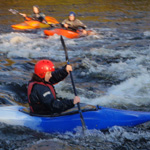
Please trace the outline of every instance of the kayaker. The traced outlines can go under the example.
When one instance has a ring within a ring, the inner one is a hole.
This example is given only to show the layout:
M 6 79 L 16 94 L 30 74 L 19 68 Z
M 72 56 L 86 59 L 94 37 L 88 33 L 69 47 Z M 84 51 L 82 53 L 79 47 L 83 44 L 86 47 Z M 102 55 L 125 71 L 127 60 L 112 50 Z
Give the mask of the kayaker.
M 56 84 L 66 78 L 70 71 L 72 71 L 72 66 L 68 65 L 67 65 L 62 68 L 55 71 L 55 69 L 53 63 L 49 60 L 41 60 L 37 62 L 34 69 L 34 73 L 32 77 L 31 81 L 29 81 L 28 90 L 28 99 L 31 113 L 38 114 L 49 114 L 60 113 L 66 110 L 71 108 L 80 101 L 80 98 L 77 96 L 74 97 L 74 100 L 70 100 L 66 99 L 60 100 L 57 99 L 55 90 L 53 85 Z
M 83 29 L 79 31 L 83 31 L 81 32 L 85 35 L 87 35 L 87 31 L 85 29 L 88 27 L 82 23 L 79 19 L 76 19 L 76 14 L 74 12 L 70 12 L 69 15 L 68 19 L 65 19 L 62 23 L 62 24 L 65 28 L 70 29 L 76 31 L 80 28 L 81 28 Z
M 43 23 L 46 23 L 45 16 L 45 14 L 40 12 L 39 6 L 35 5 L 33 7 L 33 13 L 29 18 L 26 14 L 20 13 L 20 15 L 22 15 L 25 19 L 26 20 L 35 20 L 39 21 Z

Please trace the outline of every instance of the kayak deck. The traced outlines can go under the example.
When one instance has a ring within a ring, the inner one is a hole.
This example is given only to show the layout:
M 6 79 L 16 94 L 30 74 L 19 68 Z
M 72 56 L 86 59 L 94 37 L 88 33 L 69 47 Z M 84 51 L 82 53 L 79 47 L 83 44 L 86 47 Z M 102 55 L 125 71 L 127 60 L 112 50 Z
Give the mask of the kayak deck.
M 56 117 L 60 116 L 71 115 L 79 113 L 78 111 L 78 107 L 76 106 L 72 108 L 59 114 L 58 113 L 52 114 L 45 114 L 47 115 L 43 114 L 45 115 L 31 113 L 29 108 L 25 107 L 24 107 L 18 110 L 29 115 L 33 116 L 48 117 Z M 82 111 L 82 112 L 91 111 L 96 111 L 98 108 L 95 106 L 91 105 L 87 105 L 83 103 L 82 104 L 81 102 L 80 107 Z

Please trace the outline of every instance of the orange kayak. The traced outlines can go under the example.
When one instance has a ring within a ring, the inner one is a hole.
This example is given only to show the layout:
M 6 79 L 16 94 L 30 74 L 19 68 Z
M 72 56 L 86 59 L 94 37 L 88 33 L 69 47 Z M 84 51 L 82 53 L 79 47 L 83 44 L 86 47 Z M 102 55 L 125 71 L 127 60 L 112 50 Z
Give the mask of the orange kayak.
M 79 38 L 80 36 L 80 32 L 76 32 L 64 29 L 60 28 L 55 28 L 57 29 L 49 30 L 44 30 L 44 34 L 48 36 L 52 36 L 56 34 L 58 35 L 62 35 L 63 36 L 71 39 L 75 38 Z
M 19 24 L 13 25 L 11 27 L 16 30 L 22 30 L 35 29 L 44 28 L 48 28 L 51 26 L 49 24 L 55 24 L 59 23 L 56 19 L 52 17 L 46 16 L 45 18 L 48 24 L 41 23 L 41 22 L 33 20 L 25 21 Z
M 73 31 L 60 28 L 56 28 L 52 30 L 44 30 L 44 34 L 48 36 L 52 36 L 56 34 L 58 35 L 62 35 L 63 36 L 71 39 L 76 38 L 84 37 L 90 35 L 95 35 L 96 33 L 91 30 L 88 30 L 86 35 L 83 34 L 82 30 L 79 30 L 76 32 Z

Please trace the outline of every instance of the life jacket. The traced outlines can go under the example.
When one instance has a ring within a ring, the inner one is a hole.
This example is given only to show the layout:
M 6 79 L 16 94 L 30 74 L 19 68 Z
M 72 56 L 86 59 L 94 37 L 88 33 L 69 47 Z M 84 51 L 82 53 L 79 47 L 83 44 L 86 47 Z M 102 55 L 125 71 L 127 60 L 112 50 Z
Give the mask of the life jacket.
M 30 82 L 28 86 L 28 100 L 31 112 L 34 113 L 33 106 L 32 108 L 30 97 L 32 90 L 33 86 L 36 84 L 44 85 L 45 86 L 49 87 L 50 90 L 55 99 L 56 99 L 56 94 L 54 89 L 52 85 L 51 84 L 47 84 L 42 82 L 38 82 L 34 81 L 35 82 Z

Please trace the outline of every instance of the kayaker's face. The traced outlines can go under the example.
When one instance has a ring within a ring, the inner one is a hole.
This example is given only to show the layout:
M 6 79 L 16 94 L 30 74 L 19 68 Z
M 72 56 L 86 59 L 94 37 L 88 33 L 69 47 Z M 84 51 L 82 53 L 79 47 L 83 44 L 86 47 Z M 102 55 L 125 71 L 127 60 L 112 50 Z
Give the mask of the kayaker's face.
M 47 73 L 46 71 L 45 77 L 45 81 L 48 82 L 49 82 L 49 81 L 52 76 L 52 72 L 48 71 Z
M 69 19 L 70 21 L 74 21 L 75 20 L 75 16 L 71 15 L 70 14 Z
M 39 9 L 37 7 L 33 7 L 33 12 L 37 14 L 39 13 Z

